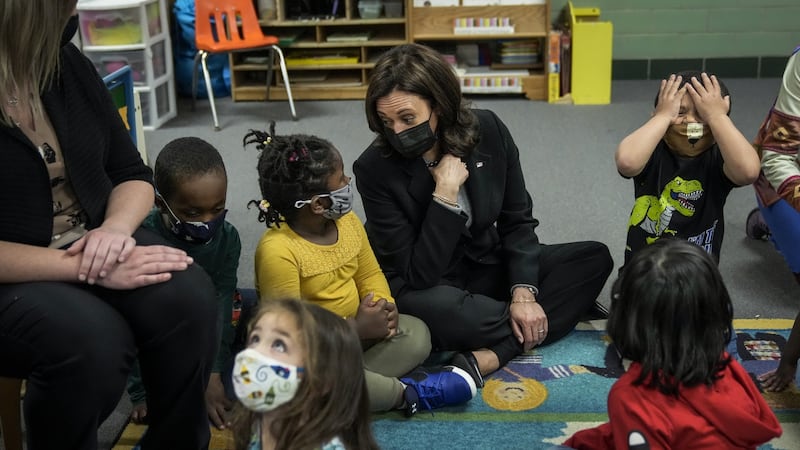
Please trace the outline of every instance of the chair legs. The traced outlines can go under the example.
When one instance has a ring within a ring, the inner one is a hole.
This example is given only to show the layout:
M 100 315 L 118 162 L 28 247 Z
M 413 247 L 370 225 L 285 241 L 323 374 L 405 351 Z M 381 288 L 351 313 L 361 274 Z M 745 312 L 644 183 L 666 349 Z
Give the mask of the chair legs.
M 208 52 L 199 49 L 194 59 L 192 81 L 192 111 L 196 108 L 197 89 L 198 63 L 202 66 L 203 74 L 214 123 L 214 130 L 219 132 L 220 128 L 215 103 L 214 95 L 207 63 Z M 270 60 L 271 62 L 273 53 L 277 53 L 281 72 L 283 78 L 293 120 L 298 120 L 297 114 L 291 90 L 285 59 L 282 51 L 278 46 L 274 45 L 269 47 L 270 53 Z M 267 100 L 269 100 L 269 92 L 272 76 L 272 63 L 269 64 L 267 76 Z
M 288 75 L 285 59 L 282 50 L 277 46 L 274 45 L 270 47 L 278 54 L 280 65 L 280 67 L 288 99 L 293 120 L 298 120 L 290 85 L 290 81 Z
M 208 68 L 207 62 L 208 52 L 202 51 L 201 49 L 201 63 L 203 71 L 206 88 L 206 90 L 211 107 L 214 124 L 214 131 L 220 131 L 220 128 L 215 104 L 215 100 L 210 75 Z
M 0 424 L 2 427 L 2 433 L 0 436 L 4 442 L 6 450 L 23 450 L 20 405 L 20 392 L 22 380 L 18 379 L 0 377 Z

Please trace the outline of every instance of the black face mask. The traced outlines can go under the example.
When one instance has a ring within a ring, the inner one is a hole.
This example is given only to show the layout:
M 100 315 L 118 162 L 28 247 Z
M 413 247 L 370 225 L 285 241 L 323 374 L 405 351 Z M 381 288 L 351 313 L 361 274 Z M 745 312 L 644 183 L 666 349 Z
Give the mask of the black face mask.
M 70 17 L 62 34 L 61 39 L 61 46 L 64 46 L 70 42 L 77 31 L 79 23 L 78 16 L 77 14 Z
M 405 158 L 412 159 L 420 156 L 433 147 L 437 140 L 437 137 L 430 127 L 428 120 L 411 128 L 405 130 L 399 133 L 395 133 L 391 130 L 386 129 L 385 136 L 392 147 Z

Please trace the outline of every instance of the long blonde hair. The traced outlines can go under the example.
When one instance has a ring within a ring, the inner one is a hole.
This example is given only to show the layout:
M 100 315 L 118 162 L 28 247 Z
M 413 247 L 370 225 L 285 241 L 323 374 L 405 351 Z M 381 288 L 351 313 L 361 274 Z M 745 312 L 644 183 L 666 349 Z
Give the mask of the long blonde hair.
M 34 114 L 41 114 L 42 108 L 40 96 L 50 85 L 57 74 L 62 33 L 75 8 L 77 0 L 1 0 L 0 5 L 0 99 L 7 101 L 15 97 L 20 88 L 33 94 L 32 103 Z M 12 122 L 3 108 L 0 108 L 0 123 L 12 127 Z

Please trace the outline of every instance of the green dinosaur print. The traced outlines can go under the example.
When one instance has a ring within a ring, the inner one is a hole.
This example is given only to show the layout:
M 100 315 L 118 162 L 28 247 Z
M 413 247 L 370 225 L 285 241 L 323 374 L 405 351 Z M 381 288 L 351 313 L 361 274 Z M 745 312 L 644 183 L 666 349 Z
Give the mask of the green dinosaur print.
M 676 177 L 667 184 L 663 190 L 660 197 L 645 195 L 636 199 L 629 222 L 629 227 L 638 226 L 653 236 L 647 238 L 647 244 L 652 243 L 665 233 L 674 235 L 678 232 L 669 228 L 673 212 L 676 211 L 686 217 L 694 216 L 695 210 L 693 202 L 699 199 L 703 193 L 702 184 L 696 180 L 686 180 Z

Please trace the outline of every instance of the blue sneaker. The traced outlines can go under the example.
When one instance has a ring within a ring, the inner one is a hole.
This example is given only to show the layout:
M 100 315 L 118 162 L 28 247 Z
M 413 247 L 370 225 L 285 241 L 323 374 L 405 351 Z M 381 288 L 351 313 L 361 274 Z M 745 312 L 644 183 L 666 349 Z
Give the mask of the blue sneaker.
M 406 386 L 404 396 L 406 403 L 406 415 L 410 417 L 420 409 L 430 410 L 443 407 L 462 404 L 470 400 L 475 396 L 477 389 L 473 379 L 466 371 L 454 366 L 445 366 L 437 371 L 428 371 L 420 367 L 400 379 Z

